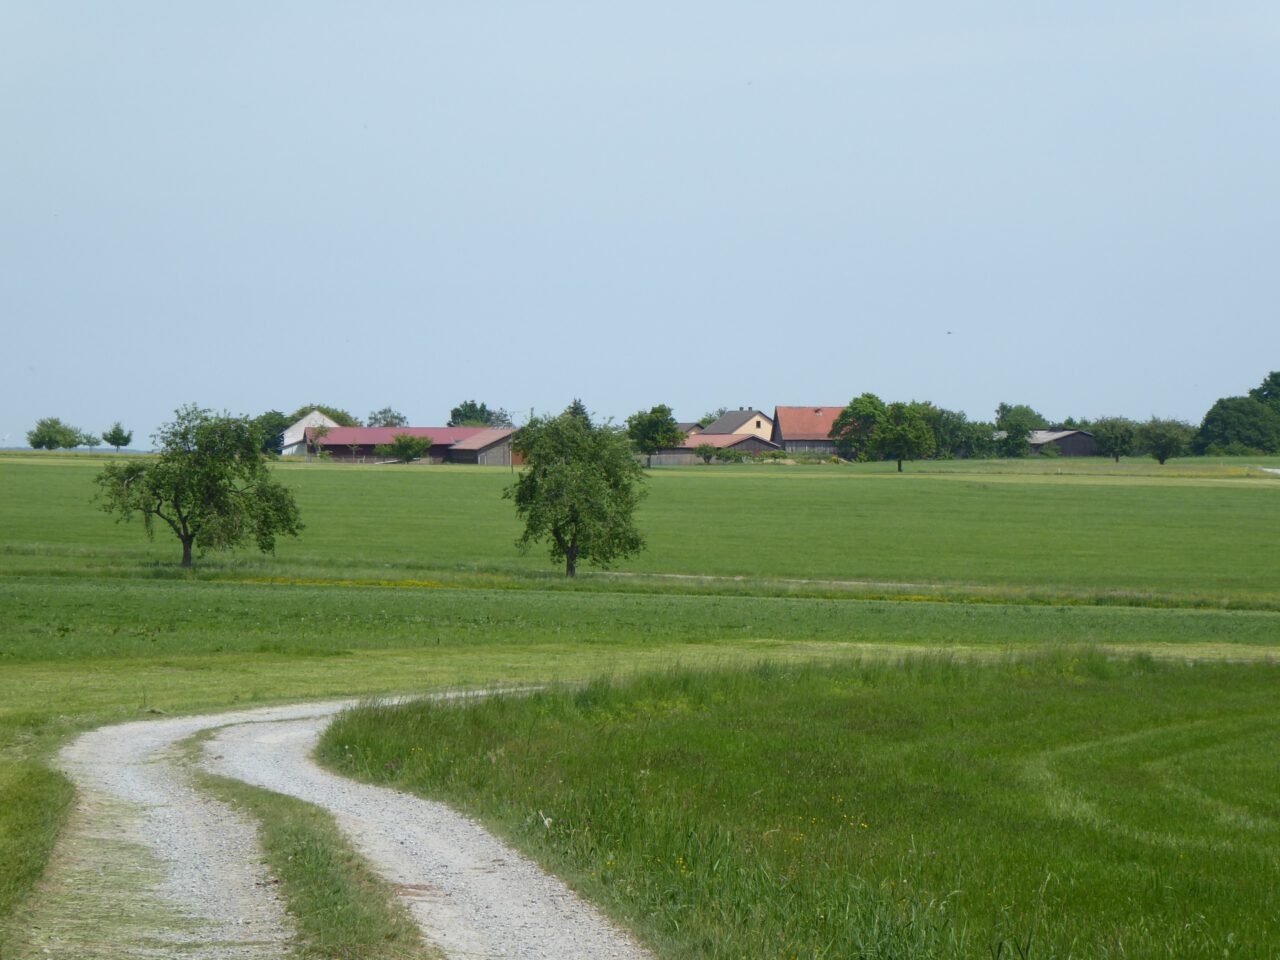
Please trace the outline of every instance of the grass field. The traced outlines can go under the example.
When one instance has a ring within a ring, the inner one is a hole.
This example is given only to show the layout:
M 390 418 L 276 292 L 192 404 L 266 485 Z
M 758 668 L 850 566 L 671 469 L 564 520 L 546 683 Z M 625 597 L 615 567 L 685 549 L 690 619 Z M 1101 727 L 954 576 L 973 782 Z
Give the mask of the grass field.
M 273 557 L 244 554 L 206 558 L 192 573 L 179 570 L 177 542 L 162 536 L 149 543 L 138 526 L 118 525 L 89 502 L 100 457 L 0 456 L 0 909 L 7 917 L 38 878 L 71 795 L 64 780 L 45 765 L 53 750 L 79 729 L 114 720 L 292 699 L 529 680 L 574 680 L 668 666 L 823 660 L 947 650 L 989 660 L 1013 651 L 1091 647 L 1204 660 L 1264 660 L 1280 651 L 1280 577 L 1274 547 L 1280 528 L 1280 480 L 1236 462 L 1122 463 L 915 464 L 901 478 L 870 465 L 654 470 L 640 520 L 650 550 L 612 575 L 586 573 L 566 584 L 540 554 L 518 555 L 512 506 L 499 498 L 509 472 L 476 468 L 367 468 L 320 465 L 280 467 L 281 477 L 297 491 L 307 530 Z

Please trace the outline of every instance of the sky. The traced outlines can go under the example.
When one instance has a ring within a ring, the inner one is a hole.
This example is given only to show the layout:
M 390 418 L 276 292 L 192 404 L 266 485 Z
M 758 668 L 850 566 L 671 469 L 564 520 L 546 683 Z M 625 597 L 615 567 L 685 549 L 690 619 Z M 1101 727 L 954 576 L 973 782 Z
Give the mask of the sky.
M 1050 418 L 1165 415 L 1197 422 L 1217 397 L 1243 394 L 1280 365 L 1280 4 L 1261 2 L 808 2 L 376 2 L 45 2 L 0 4 L 0 446 L 20 445 L 38 417 L 54 416 L 93 433 L 121 420 L 139 445 L 183 403 L 250 415 L 323 402 L 362 417 L 389 404 L 420 426 L 442 425 L 456 404 L 472 398 L 517 414 L 556 412 L 577 396 L 602 418 L 668 404 L 682 421 L 722 406 L 839 405 L 867 390 L 887 400 L 926 400 L 988 420 L 999 402 L 1030 404 Z

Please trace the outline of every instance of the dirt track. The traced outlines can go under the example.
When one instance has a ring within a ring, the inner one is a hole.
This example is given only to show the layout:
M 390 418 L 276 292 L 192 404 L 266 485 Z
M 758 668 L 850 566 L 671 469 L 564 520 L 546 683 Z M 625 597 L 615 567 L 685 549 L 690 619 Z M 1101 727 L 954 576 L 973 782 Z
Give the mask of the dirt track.
M 19 956 L 77 958 L 158 957 L 251 958 L 280 956 L 293 931 L 262 863 L 251 822 L 193 789 L 178 743 L 206 729 L 221 728 L 205 746 L 204 764 L 215 772 L 297 797 L 329 810 L 372 867 L 400 891 L 428 941 L 441 947 L 447 957 L 535 960 L 639 960 L 649 955 L 558 881 L 448 807 L 392 790 L 355 783 L 318 768 L 308 757 L 319 733 L 345 701 L 115 725 L 87 733 L 63 750 L 60 761 L 79 789 L 77 808 L 29 919 L 28 941 Z

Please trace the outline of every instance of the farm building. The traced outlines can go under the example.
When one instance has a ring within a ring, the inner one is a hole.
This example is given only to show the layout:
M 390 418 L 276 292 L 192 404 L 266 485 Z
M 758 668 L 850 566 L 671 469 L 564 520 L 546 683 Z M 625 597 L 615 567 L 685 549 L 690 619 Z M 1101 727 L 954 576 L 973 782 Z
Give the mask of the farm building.
M 328 430 L 309 428 L 306 433 L 306 446 L 321 451 L 333 460 L 361 463 L 385 463 L 388 458 L 377 453 L 377 447 L 391 444 L 396 436 L 405 435 L 432 440 L 431 447 L 418 462 L 436 464 L 450 462 L 489 465 L 510 465 L 512 461 L 511 439 L 516 430 L 507 428 L 498 429 L 479 427 L 335 427 Z
M 805 453 L 829 456 L 836 453 L 834 441 L 830 438 L 831 427 L 844 408 L 835 406 L 807 407 L 788 406 L 775 408 L 771 438 L 773 443 L 790 453 Z
M 687 437 L 680 446 L 656 451 L 651 460 L 651 466 L 691 465 L 705 462 L 695 451 L 697 447 L 705 445 L 714 447 L 719 450 L 730 449 L 743 453 L 756 454 L 779 449 L 778 445 L 751 434 L 710 434 L 704 433 Z
M 326 427 L 331 429 L 339 426 L 334 420 L 317 410 L 313 410 L 287 428 L 281 436 L 281 452 L 283 456 L 300 455 L 307 453 L 306 429 L 313 427 Z
M 1040 454 L 1049 443 L 1055 445 L 1062 456 L 1097 456 L 1096 443 L 1093 434 L 1082 430 L 1034 430 L 1027 439 L 1033 453 Z
M 769 442 L 773 431 L 773 420 L 762 412 L 751 408 L 740 408 L 735 411 L 729 411 L 702 429 L 700 435 L 752 435 Z

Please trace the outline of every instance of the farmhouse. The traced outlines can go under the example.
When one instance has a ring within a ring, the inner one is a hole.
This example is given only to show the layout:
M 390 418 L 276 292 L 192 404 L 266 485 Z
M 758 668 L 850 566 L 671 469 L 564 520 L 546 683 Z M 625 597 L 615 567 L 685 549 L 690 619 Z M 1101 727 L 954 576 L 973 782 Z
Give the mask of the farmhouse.
M 701 430 L 701 435 L 752 435 L 769 442 L 773 431 L 773 420 L 760 411 L 750 408 L 739 408 L 738 410 L 727 412 Z
M 714 447 L 718 450 L 732 450 L 743 453 L 756 454 L 779 449 L 778 445 L 749 433 L 743 434 L 710 434 L 704 431 L 700 434 L 686 437 L 685 441 L 677 447 L 661 449 L 652 456 L 652 466 L 690 465 L 704 462 L 695 451 L 697 447 L 705 445 Z
M 459 427 L 334 427 L 327 429 L 307 428 L 305 448 L 321 451 L 333 460 L 362 463 L 386 462 L 388 458 L 377 454 L 376 447 L 391 444 L 396 436 L 404 435 L 431 440 L 431 446 L 418 462 L 436 464 L 450 462 L 489 465 L 510 465 L 513 461 L 511 438 L 517 431 L 509 428 Z
M 1096 442 L 1093 434 L 1082 430 L 1035 430 L 1028 436 L 1028 442 L 1033 453 L 1040 454 L 1050 444 L 1055 445 L 1062 456 L 1097 456 Z
M 835 443 L 829 438 L 832 425 L 844 408 L 836 406 L 813 406 L 807 407 L 788 406 L 775 408 L 771 441 L 789 453 L 806 453 L 830 456 L 836 453 Z

